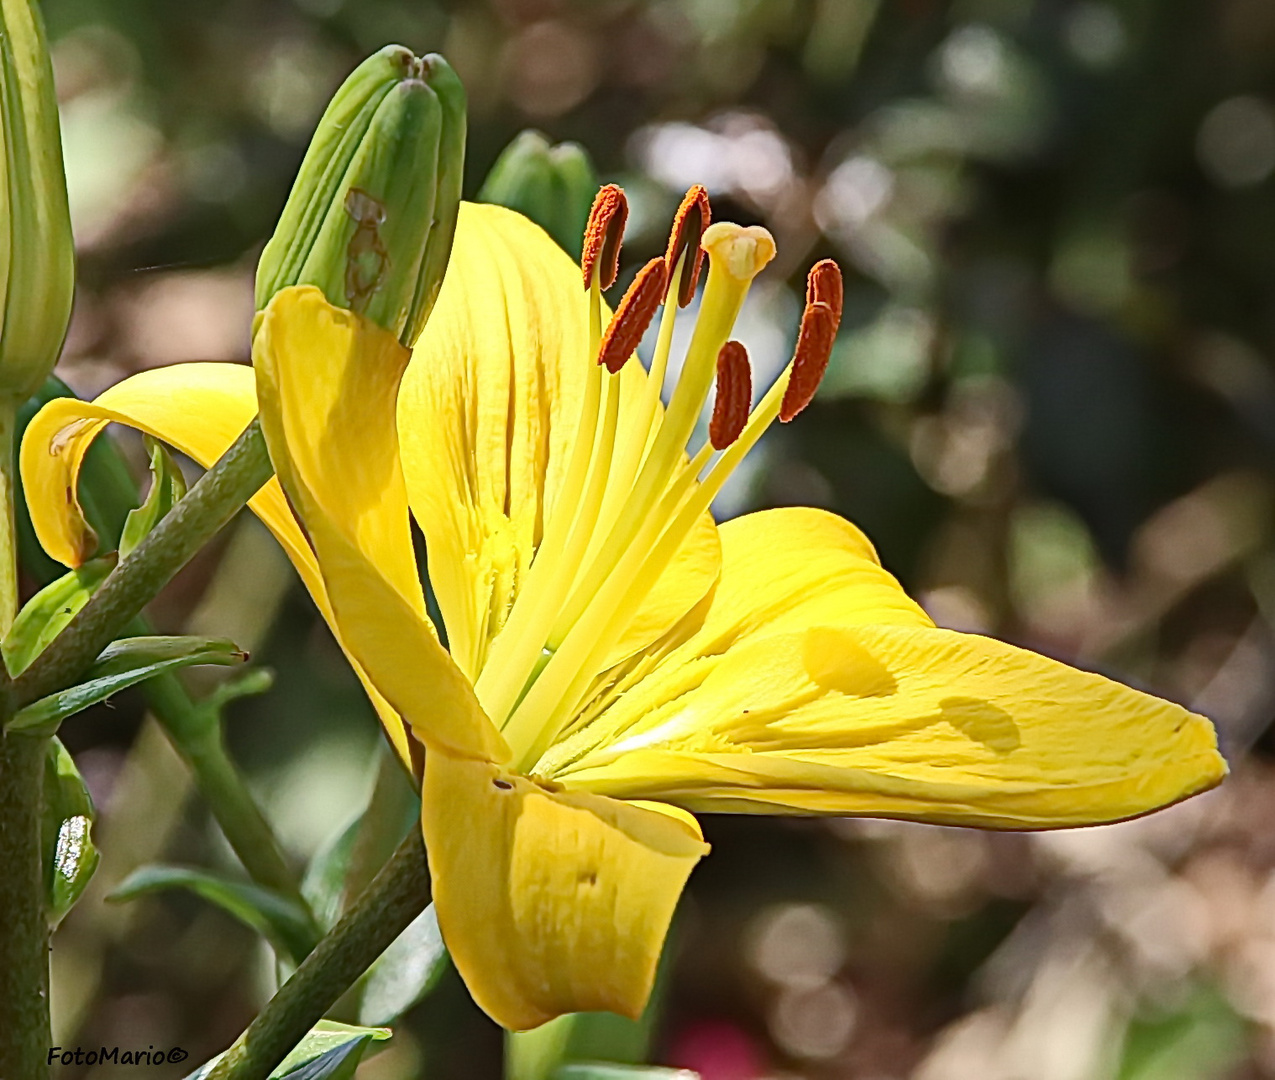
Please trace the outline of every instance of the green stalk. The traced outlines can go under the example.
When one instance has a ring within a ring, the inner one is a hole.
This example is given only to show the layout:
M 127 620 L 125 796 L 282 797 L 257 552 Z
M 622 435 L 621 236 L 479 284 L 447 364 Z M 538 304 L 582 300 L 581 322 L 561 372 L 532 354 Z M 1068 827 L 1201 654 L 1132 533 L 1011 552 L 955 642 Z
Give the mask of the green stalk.
M 127 558 L 120 563 L 76 617 L 15 682 L 13 688 L 14 706 L 19 707 L 72 684 L 102 651 L 196 553 L 266 483 L 273 471 L 258 420 L 254 420 L 221 459 L 201 478 Z
M 148 681 L 141 688 L 158 723 L 188 766 L 222 831 L 249 875 L 257 882 L 300 902 L 300 891 L 277 840 L 253 798 L 242 775 L 225 748 L 219 714 L 209 703 L 193 701 L 180 677 L 169 674 Z M 89 519 L 103 541 L 104 551 L 116 547 L 127 512 L 139 505 L 138 488 L 110 438 L 101 438 L 94 446 L 82 470 L 80 498 Z M 44 554 L 32 534 L 20 555 L 29 574 L 37 567 Z M 27 408 L 63 396 L 72 396 L 70 390 L 53 378 Z M 129 635 L 151 635 L 157 631 L 140 616 L 127 629 Z M 62 567 L 50 563 L 40 586 L 62 572 Z
M 48 1075 L 47 1053 L 50 1042 L 48 950 L 49 945 L 41 836 L 45 739 L 5 734 L 0 725 L 0 1076 L 37 1080 Z M 16 401 L 5 397 L 0 405 L 0 634 L 12 625 L 18 602 L 14 509 Z M 7 674 L 5 692 L 0 699 L 0 722 L 12 712 Z
M 48 943 L 40 830 L 45 739 L 0 733 L 0 868 L 0 1004 L 0 1076 L 37 1080 L 48 1075 L 46 1056 L 50 1045 Z
M 209 1074 L 207 1080 L 267 1080 L 270 1073 L 335 1002 L 426 907 L 430 894 L 429 872 L 420 831 L 414 828 L 356 903 L 327 934 Z
M 254 881 L 296 901 L 308 910 L 293 873 L 289 868 L 274 833 L 248 789 L 242 774 L 227 752 L 219 716 L 208 716 L 202 707 L 191 699 L 178 675 L 167 674 L 150 680 L 142 686 L 152 712 L 177 751 L 190 767 L 200 791 L 232 849 Z
M 13 622 L 19 607 L 16 526 L 15 517 L 17 410 L 20 402 L 10 397 L 0 398 L 0 637 L 7 633 Z

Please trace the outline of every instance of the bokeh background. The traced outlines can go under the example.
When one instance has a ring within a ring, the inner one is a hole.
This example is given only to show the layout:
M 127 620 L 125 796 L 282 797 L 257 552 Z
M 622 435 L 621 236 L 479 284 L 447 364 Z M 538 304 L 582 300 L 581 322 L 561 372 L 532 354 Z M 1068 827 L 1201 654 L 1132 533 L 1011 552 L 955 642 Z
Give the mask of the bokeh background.
M 805 267 L 830 255 L 847 271 L 846 317 L 825 386 L 800 421 L 768 436 L 753 468 L 722 497 L 721 515 L 792 502 L 832 507 L 863 525 L 892 569 L 943 625 L 989 632 L 1150 688 L 1216 719 L 1234 774 L 1220 790 L 1140 822 L 1052 835 L 1001 835 L 882 822 L 706 819 L 714 854 L 695 872 L 680 915 L 653 1045 L 654 1061 L 699 1069 L 706 1080 L 1176 1080 L 1275 1076 L 1275 564 L 1275 6 L 1264 0 L 481 0 L 203 0 L 47 0 L 80 265 L 76 310 L 60 375 L 86 396 L 139 369 L 186 360 L 247 360 L 254 268 L 326 98 L 362 55 L 391 41 L 446 53 L 472 100 L 467 192 L 474 192 L 502 147 L 525 126 L 587 145 L 603 179 L 624 183 L 633 205 L 626 273 L 661 249 L 669 215 L 690 182 L 708 185 L 717 215 L 770 227 L 781 253 L 752 295 L 741 334 L 761 372 L 774 374 L 792 346 Z M 63 728 L 99 805 L 100 875 L 54 940 L 55 1043 L 184 1046 L 196 1063 L 230 1043 L 270 990 L 271 966 L 259 939 L 210 905 L 179 893 L 110 905 L 103 896 L 138 864 L 160 859 L 236 871 L 234 859 L 138 695 L 124 694 Z M 369 706 L 287 564 L 255 521 L 242 521 L 178 580 L 152 611 L 159 624 L 233 636 L 277 675 L 274 690 L 228 710 L 230 744 L 299 867 L 364 806 L 378 770 L 379 735 Z M 502 1040 L 449 974 L 358 1075 L 366 1080 L 497 1077 Z

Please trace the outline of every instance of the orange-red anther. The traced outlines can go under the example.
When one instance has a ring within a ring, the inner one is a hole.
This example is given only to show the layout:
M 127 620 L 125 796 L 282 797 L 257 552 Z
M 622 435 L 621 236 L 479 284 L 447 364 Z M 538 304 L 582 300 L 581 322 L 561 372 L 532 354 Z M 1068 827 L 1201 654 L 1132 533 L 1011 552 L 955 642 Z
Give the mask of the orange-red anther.
M 700 185 L 694 185 L 687 193 L 679 207 L 674 219 L 666 254 L 667 271 L 670 278 L 674 274 L 679 257 L 686 251 L 686 261 L 680 278 L 677 283 L 677 302 L 680 307 L 686 307 L 693 299 L 703 259 L 704 253 L 700 246 L 700 240 L 711 221 L 711 209 L 706 189 Z
M 617 373 L 635 350 L 663 299 L 667 286 L 668 277 L 666 265 L 661 257 L 649 261 L 641 270 L 623 297 L 602 338 L 597 363 L 604 364 L 612 374 Z
M 747 421 L 752 401 L 752 388 L 751 371 L 746 349 L 739 341 L 728 340 L 718 353 L 716 375 L 716 394 L 709 429 L 709 440 L 714 450 L 724 450 L 737 440 Z
M 595 267 L 598 271 L 600 285 L 604 290 L 613 284 L 617 275 L 620 249 L 628 211 L 627 201 L 622 189 L 613 183 L 600 188 L 593 202 L 584 233 L 581 265 L 585 289 L 589 288 Z
M 808 273 L 806 300 L 807 305 L 819 302 L 827 304 L 832 310 L 838 325 L 842 316 L 843 302 L 843 289 L 842 274 L 836 262 L 830 259 L 825 259 L 814 265 Z
M 832 307 L 820 300 L 807 305 L 803 314 L 789 380 L 781 404 L 779 417 L 782 422 L 789 422 L 810 403 L 827 368 L 839 321 Z

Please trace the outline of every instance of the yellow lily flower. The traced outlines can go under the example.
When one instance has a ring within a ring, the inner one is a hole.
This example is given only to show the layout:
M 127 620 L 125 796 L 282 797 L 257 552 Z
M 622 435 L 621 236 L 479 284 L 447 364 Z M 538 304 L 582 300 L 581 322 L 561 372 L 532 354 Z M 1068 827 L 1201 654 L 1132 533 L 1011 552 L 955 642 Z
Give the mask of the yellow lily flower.
M 642 1011 L 675 902 L 706 845 L 690 811 L 881 816 L 989 828 L 1052 828 L 1124 820 L 1216 785 L 1226 772 L 1210 722 L 1171 703 L 989 638 L 937 628 L 880 564 L 870 542 L 853 525 L 824 510 L 784 507 L 714 525 L 707 508 L 728 474 L 776 417 L 791 419 L 812 397 L 840 317 L 840 274 L 827 262 L 812 273 L 796 358 L 753 409 L 746 353 L 729 335 L 751 280 L 775 252 L 766 230 L 708 223 L 702 189 L 683 203 L 667 257 L 647 265 L 609 323 L 600 292 L 613 281 L 624 212 L 619 189 L 603 189 L 587 234 L 584 274 L 536 225 L 501 207 L 463 205 L 448 274 L 432 316 L 411 357 L 390 333 L 328 303 L 315 288 L 286 288 L 268 304 L 254 342 L 254 371 L 235 365 L 189 364 L 140 373 L 91 402 L 53 401 L 30 424 L 20 461 L 35 525 L 46 551 L 73 566 L 93 547 L 75 499 L 75 476 L 90 441 L 111 420 L 146 430 L 208 465 L 259 410 L 278 475 L 251 502 L 288 552 L 367 689 L 399 754 L 423 779 L 422 818 L 442 935 L 476 1001 L 504 1027 L 525 1030 L 571 1010 Z M 667 410 L 659 400 L 675 318 L 694 291 L 702 239 L 710 268 L 689 350 Z M 426 610 L 409 530 L 410 516 L 421 525 L 448 643 L 444 649 Z M 651 374 L 626 360 L 666 294 Z M 719 387 L 708 443 L 691 456 L 686 449 L 715 376 Z

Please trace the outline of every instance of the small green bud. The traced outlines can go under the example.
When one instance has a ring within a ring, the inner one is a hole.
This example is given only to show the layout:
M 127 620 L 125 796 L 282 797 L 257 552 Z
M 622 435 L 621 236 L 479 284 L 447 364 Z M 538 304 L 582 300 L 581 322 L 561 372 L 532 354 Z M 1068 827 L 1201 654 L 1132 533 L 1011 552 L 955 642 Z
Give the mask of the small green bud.
M 541 225 L 560 246 L 578 260 L 581 254 L 582 239 L 591 206 L 598 187 L 596 172 L 585 150 L 577 144 L 568 142 L 552 146 L 545 136 L 535 130 L 526 130 L 516 136 L 501 154 L 486 177 L 476 201 L 501 205 L 517 211 Z
M 57 361 L 68 325 L 74 290 L 74 253 L 52 71 L 41 17 L 31 0 L 0 0 L 0 123 L 4 150 L 0 189 L 0 393 L 26 398 L 38 389 Z
M 256 306 L 261 311 L 277 291 L 290 285 L 311 284 L 321 288 L 330 303 L 364 315 L 410 345 L 420 333 L 436 298 L 449 257 L 458 210 L 465 141 L 466 107 L 463 86 L 443 58 L 435 54 L 419 58 L 401 46 L 388 46 L 364 61 L 337 91 L 321 119 L 274 234 L 262 253 L 257 273 Z

